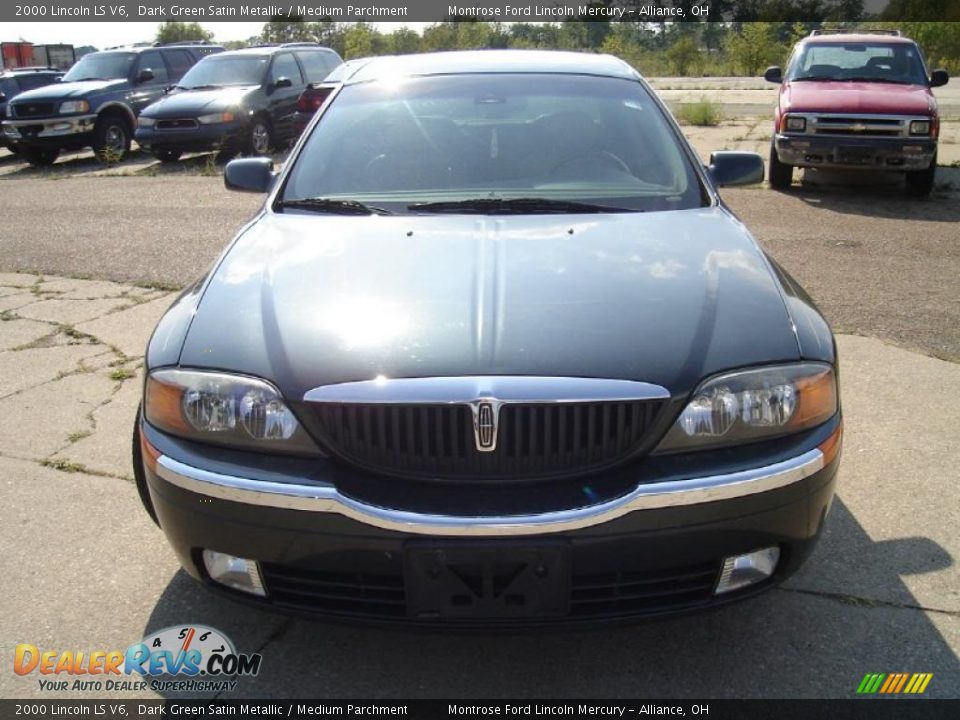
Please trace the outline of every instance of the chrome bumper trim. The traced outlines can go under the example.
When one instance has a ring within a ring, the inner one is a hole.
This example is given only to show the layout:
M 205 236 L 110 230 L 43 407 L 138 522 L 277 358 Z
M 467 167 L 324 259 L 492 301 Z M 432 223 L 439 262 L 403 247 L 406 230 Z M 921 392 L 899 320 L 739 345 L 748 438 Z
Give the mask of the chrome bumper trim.
M 66 116 L 54 118 L 20 119 L 14 120 L 5 118 L 2 122 L 2 128 L 5 135 L 14 139 L 20 138 L 21 134 L 17 128 L 27 126 L 40 126 L 44 128 L 34 137 L 52 137 L 89 132 L 93 129 L 97 116 L 95 113 L 81 116 Z
M 391 531 L 438 536 L 500 536 L 533 535 L 577 530 L 602 524 L 636 511 L 689 505 L 726 500 L 774 490 L 801 481 L 824 467 L 824 456 L 818 448 L 788 460 L 745 471 L 685 480 L 641 485 L 625 496 L 592 506 L 530 515 L 504 516 L 454 516 L 427 514 L 376 507 L 345 496 L 332 487 L 290 483 L 265 482 L 215 473 L 189 466 L 162 454 L 157 461 L 157 474 L 166 481 L 185 490 L 228 501 L 260 506 L 312 512 L 334 513 L 368 525 Z

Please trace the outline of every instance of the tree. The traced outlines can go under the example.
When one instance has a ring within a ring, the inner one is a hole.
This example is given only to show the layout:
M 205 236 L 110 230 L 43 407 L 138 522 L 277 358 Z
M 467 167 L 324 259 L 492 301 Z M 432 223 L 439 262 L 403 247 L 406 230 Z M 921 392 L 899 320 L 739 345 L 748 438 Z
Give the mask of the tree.
M 173 42 L 190 41 L 211 41 L 215 34 L 205 29 L 199 23 L 167 22 L 163 22 L 158 28 L 156 35 L 156 41 L 164 44 Z
M 313 24 L 304 22 L 303 16 L 288 16 L 280 15 L 275 17 L 270 21 L 265 23 L 261 35 L 261 41 L 265 43 L 280 43 L 314 41 L 313 30 Z
M 366 57 L 374 54 L 375 38 L 376 32 L 370 24 L 365 22 L 357 22 L 347 29 L 344 35 L 344 39 L 345 51 L 344 58 L 349 59 L 361 57 Z
M 668 49 L 666 53 L 673 70 L 678 76 L 683 76 L 687 75 L 691 65 L 699 60 L 699 49 L 696 41 L 692 35 L 684 35 L 676 40 Z
M 733 33 L 728 37 L 726 45 L 730 57 L 734 64 L 746 75 L 757 75 L 763 66 L 777 61 L 782 51 L 782 46 L 777 40 L 776 32 L 779 27 L 778 23 L 756 22 L 743 23 L 740 32 Z
M 407 27 L 401 27 L 385 36 L 385 43 L 388 54 L 406 54 L 419 52 L 421 48 L 421 38 L 417 32 Z

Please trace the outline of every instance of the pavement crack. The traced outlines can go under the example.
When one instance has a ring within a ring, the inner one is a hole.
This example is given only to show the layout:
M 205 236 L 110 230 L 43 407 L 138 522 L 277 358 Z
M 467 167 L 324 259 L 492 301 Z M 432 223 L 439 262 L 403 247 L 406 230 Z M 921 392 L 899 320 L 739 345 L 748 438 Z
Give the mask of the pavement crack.
M 928 607 L 916 604 L 870 598 L 842 593 L 785 587 L 775 588 L 780 591 L 815 596 L 836 601 L 846 605 L 862 607 L 879 607 L 896 609 L 913 610 L 942 614 L 954 617 L 960 617 L 960 611 Z
M 291 618 L 284 618 L 282 621 L 253 652 L 256 654 L 262 654 L 266 647 L 275 641 L 283 637 L 295 619 Z M 216 694 L 213 699 L 219 699 L 225 690 L 220 690 Z

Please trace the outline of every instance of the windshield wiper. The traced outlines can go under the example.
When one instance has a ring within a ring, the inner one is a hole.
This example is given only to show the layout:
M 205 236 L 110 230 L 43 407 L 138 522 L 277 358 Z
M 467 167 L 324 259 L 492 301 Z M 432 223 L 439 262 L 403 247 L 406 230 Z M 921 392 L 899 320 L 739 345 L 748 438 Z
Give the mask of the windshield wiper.
M 830 76 L 805 76 L 803 77 L 797 77 L 792 79 L 793 82 L 810 81 L 842 81 L 846 78 L 842 78 Z
M 298 199 L 284 200 L 279 203 L 279 207 L 307 210 L 324 213 L 350 215 L 388 215 L 392 214 L 389 210 L 369 205 L 355 200 L 316 197 Z
M 854 77 L 846 78 L 846 80 L 853 82 L 873 82 L 895 84 L 913 84 L 907 81 L 884 78 L 861 76 Z
M 478 198 L 456 201 L 425 202 L 408 205 L 408 210 L 415 212 L 498 214 L 561 214 L 596 213 L 639 212 L 639 210 L 588 203 L 532 197 L 508 199 L 496 198 Z
M 102 81 L 107 80 L 107 78 L 93 77 L 86 77 L 73 80 L 69 82 L 74 82 L 95 81 Z
M 187 86 L 177 86 L 187 90 L 197 90 L 220 89 L 223 85 L 211 84 L 203 84 L 205 85 Z

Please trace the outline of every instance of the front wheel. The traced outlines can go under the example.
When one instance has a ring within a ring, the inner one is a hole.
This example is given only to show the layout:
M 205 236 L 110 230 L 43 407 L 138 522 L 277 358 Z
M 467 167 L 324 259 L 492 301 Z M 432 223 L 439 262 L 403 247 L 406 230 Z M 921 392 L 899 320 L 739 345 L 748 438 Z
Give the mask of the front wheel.
M 58 148 L 23 148 L 22 154 L 29 164 L 39 167 L 46 167 L 52 165 L 58 157 L 60 152 Z
M 95 126 L 93 148 L 98 159 L 103 163 L 110 164 L 119 162 L 129 152 L 131 143 L 131 135 L 129 125 L 125 119 L 113 116 L 99 118 Z
M 262 118 L 254 118 L 250 129 L 249 140 L 249 149 L 252 154 L 257 155 L 264 155 L 268 154 L 273 145 L 272 133 L 269 124 Z
M 768 180 L 771 187 L 778 190 L 786 190 L 791 186 L 792 182 L 793 166 L 788 164 L 782 163 L 779 159 L 775 145 L 771 142 L 769 162 Z
M 929 166 L 926 170 L 912 171 L 905 172 L 906 187 L 908 194 L 917 197 L 926 197 L 932 192 L 935 180 L 937 164 L 937 158 L 935 153 Z

